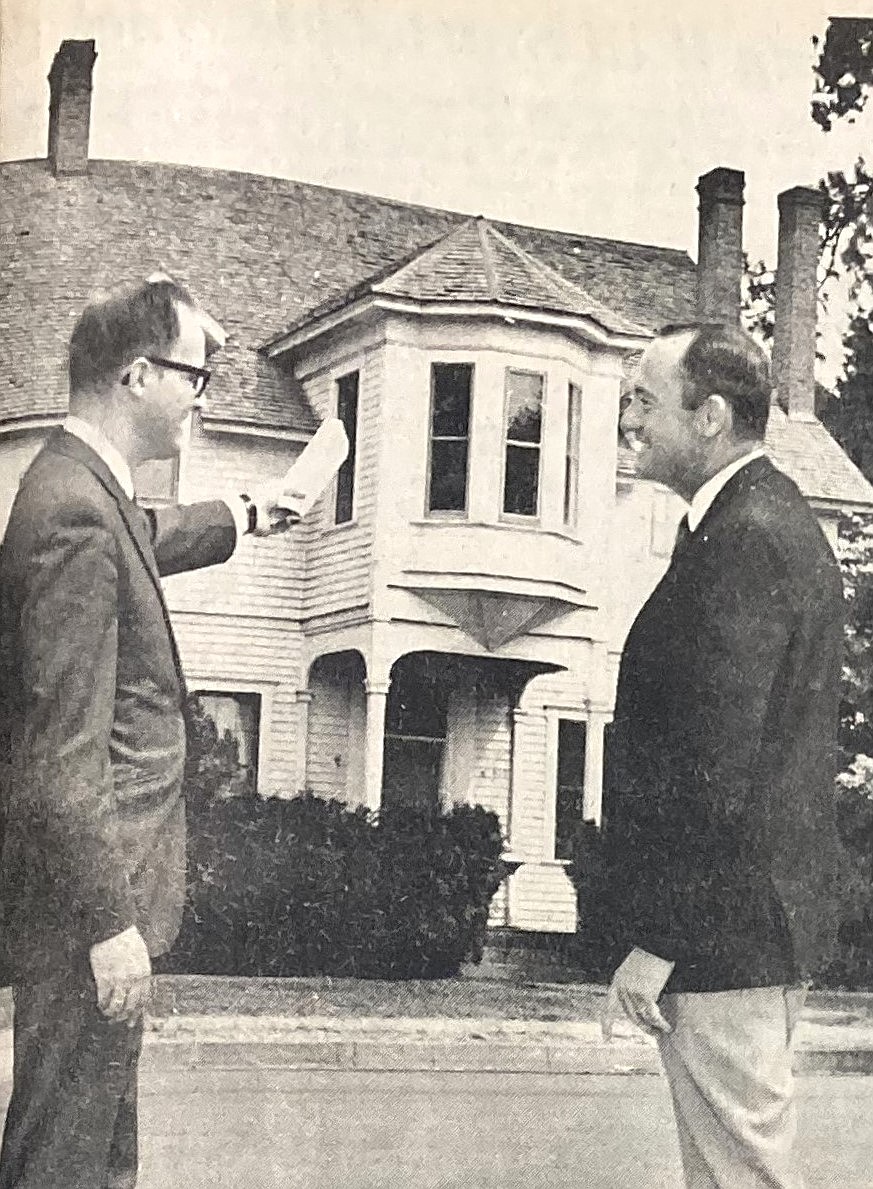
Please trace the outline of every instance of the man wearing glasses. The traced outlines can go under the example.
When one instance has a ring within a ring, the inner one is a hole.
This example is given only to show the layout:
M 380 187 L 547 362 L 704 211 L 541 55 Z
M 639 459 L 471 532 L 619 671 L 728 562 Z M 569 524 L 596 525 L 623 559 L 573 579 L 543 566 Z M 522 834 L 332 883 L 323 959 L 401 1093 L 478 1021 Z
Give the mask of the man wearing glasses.
M 144 460 L 172 458 L 178 451 L 183 427 L 210 376 L 205 365 L 208 341 L 222 335 L 182 287 L 162 277 L 90 303 L 74 328 L 69 349 L 70 414 L 63 427 L 50 437 L 21 482 L 0 553 L 0 782 L 3 832 L 0 865 L 0 937 L 15 998 L 13 1091 L 0 1158 L 1 1189 L 133 1189 L 137 1176 L 136 1080 L 152 957 L 168 950 L 176 936 L 184 898 L 185 846 L 181 786 L 185 747 L 183 678 L 159 576 L 224 562 L 244 532 L 267 534 L 287 526 L 284 484 L 253 500 L 249 496 L 146 511 L 135 503 L 131 473 Z

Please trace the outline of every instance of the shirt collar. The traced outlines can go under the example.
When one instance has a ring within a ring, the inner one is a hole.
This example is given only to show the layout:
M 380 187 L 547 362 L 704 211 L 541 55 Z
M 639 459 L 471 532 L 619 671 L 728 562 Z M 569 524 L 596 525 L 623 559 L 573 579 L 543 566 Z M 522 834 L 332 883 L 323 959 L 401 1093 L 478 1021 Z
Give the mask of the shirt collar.
M 100 457 L 129 499 L 134 499 L 134 486 L 130 467 L 119 451 L 100 429 L 88 422 L 74 415 L 68 415 L 63 424 L 63 429 L 83 442 Z
M 698 489 L 691 501 L 687 516 L 690 531 L 695 531 L 717 496 L 733 476 L 752 461 L 766 455 L 763 447 L 758 447 L 730 463 L 718 472 Z

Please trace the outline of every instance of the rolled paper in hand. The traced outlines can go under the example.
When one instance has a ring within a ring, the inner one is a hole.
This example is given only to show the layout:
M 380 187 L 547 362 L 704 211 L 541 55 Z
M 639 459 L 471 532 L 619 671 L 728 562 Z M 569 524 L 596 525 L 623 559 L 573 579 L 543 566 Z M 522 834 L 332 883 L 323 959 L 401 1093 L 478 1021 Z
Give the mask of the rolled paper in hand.
M 331 483 L 348 455 L 349 447 L 348 439 L 342 422 L 336 418 L 328 418 L 321 425 L 315 435 L 288 471 L 279 485 L 275 501 L 276 509 L 290 521 L 304 517 Z M 287 492 L 287 503 L 281 494 L 282 490 Z

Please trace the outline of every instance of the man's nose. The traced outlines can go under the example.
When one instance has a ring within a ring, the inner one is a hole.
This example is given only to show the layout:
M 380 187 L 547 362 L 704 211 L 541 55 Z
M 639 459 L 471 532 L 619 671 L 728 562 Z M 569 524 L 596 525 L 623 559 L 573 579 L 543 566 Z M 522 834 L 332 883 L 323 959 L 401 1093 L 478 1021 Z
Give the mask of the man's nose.
M 620 416 L 619 426 L 623 433 L 638 428 L 639 422 L 634 402 L 631 402 L 623 411 Z

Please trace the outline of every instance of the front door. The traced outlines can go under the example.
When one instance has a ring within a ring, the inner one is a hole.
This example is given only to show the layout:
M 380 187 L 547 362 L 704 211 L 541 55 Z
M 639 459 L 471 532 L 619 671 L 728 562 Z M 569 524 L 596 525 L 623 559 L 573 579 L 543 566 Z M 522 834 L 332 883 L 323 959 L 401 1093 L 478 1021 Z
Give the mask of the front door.
M 426 656 L 414 655 L 400 659 L 394 666 L 386 707 L 382 801 L 384 808 L 406 807 L 433 810 L 439 806 L 447 721 L 445 680 L 435 669 L 432 659 Z

